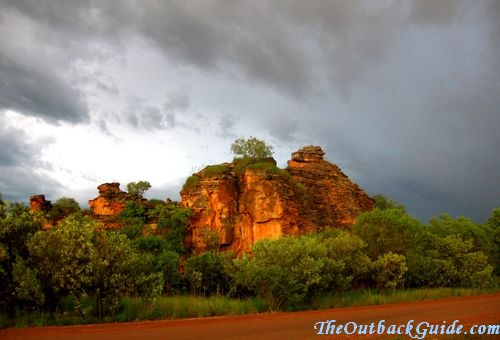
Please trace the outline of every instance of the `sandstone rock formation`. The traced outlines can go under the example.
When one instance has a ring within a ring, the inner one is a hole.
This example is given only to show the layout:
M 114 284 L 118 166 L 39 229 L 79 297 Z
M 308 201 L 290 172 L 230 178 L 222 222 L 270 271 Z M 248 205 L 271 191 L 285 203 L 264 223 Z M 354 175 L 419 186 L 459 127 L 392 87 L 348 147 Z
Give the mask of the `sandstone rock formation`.
M 105 227 L 110 228 L 119 228 L 121 225 L 118 220 L 119 215 L 125 206 L 127 201 L 131 200 L 130 195 L 120 189 L 120 183 L 115 182 L 113 183 L 105 183 L 98 186 L 99 195 L 94 199 L 88 201 L 91 212 L 91 216 L 95 219 L 104 223 Z
M 371 210 L 374 202 L 357 184 L 352 182 L 342 171 L 338 166 L 327 161 L 323 160 L 324 153 L 320 147 L 316 146 L 306 146 L 300 150 L 292 153 L 292 159 L 288 161 L 288 170 L 295 180 L 306 187 L 315 205 L 309 212 L 312 215 L 308 216 L 313 219 L 317 225 L 339 225 L 344 226 L 354 224 L 356 216 L 361 212 Z
M 266 238 L 275 239 L 285 235 L 294 235 L 319 230 L 327 226 L 347 227 L 353 224 L 357 215 L 372 208 L 373 200 L 356 185 L 347 178 L 337 166 L 323 159 L 324 152 L 318 146 L 309 146 L 293 153 L 287 169 L 278 169 L 273 158 L 260 163 L 245 165 L 234 163 L 210 166 L 189 178 L 181 192 L 182 204 L 192 209 L 193 214 L 188 232 L 189 238 L 188 242 L 195 251 L 202 252 L 207 246 L 207 234 L 216 233 L 221 249 L 229 249 L 238 254 L 250 251 L 252 245 L 255 241 Z
M 52 209 L 52 205 L 51 202 L 45 199 L 45 195 L 35 195 L 30 197 L 30 211 L 35 212 L 41 212 L 43 213 L 48 212 Z
M 40 223 L 43 230 L 48 229 L 52 227 L 55 223 L 53 219 L 49 216 L 51 211 L 53 207 L 50 200 L 46 200 L 45 195 L 35 195 L 30 197 L 30 212 L 31 212 L 37 215 L 37 219 Z

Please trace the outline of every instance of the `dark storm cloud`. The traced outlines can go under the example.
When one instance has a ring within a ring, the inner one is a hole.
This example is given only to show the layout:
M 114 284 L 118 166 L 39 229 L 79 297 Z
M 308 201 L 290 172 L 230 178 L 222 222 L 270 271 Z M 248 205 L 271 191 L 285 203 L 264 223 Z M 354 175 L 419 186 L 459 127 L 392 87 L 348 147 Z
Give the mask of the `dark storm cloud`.
M 71 87 L 59 78 L 57 74 L 44 71 L 43 66 L 34 64 L 30 65 L 22 65 L 13 60 L 10 60 L 0 52 L 0 109 L 16 111 L 28 115 L 36 116 L 44 119 L 49 122 L 64 121 L 75 123 L 88 121 L 89 117 L 87 111 L 86 105 L 81 101 L 79 92 Z
M 49 122 L 65 121 L 72 123 L 89 122 L 87 107 L 78 88 L 77 88 L 61 75 L 69 68 L 71 59 L 76 57 L 68 55 L 73 51 L 68 37 L 53 31 L 44 17 L 32 20 L 22 15 L 13 5 L 23 7 L 24 2 L 7 2 L 0 3 L 0 28 L 3 32 L 0 38 L 0 110 L 13 110 L 26 115 L 39 117 Z
M 115 45 L 124 45 L 131 32 L 139 33 L 158 46 L 166 56 L 182 64 L 189 64 L 211 71 L 232 74 L 236 71 L 245 79 L 268 85 L 302 99 L 317 86 L 318 71 L 316 67 L 327 68 L 329 79 L 342 94 L 350 93 L 353 83 L 363 77 L 364 73 L 383 62 L 395 37 L 405 23 L 425 24 L 451 21 L 456 17 L 460 1 L 444 1 L 375 2 L 352 0 L 324 1 L 231 1 L 170 1 L 148 0 L 135 3 L 131 1 L 41 1 L 36 2 L 26 1 L 8 1 L 3 5 L 12 8 L 26 16 L 55 36 L 50 42 L 57 45 L 72 42 L 70 48 L 86 50 L 86 44 L 99 39 Z
M 8 167 L 22 165 L 26 165 L 30 166 L 33 165 L 32 157 L 38 150 L 32 145 L 27 144 L 24 140 L 28 137 L 23 132 L 17 129 L 7 126 L 5 121 L 0 116 L 0 122 L 3 124 L 0 128 L 0 145 L 3 145 L 0 149 L 0 167 Z
M 22 41 L 17 45 L 0 37 L 0 108 L 11 109 L 50 120 L 87 121 L 88 115 L 80 91 L 58 72 L 70 66 L 75 59 L 92 60 L 100 49 L 94 47 L 96 42 L 111 48 L 111 57 L 128 44 L 131 37 L 143 39 L 158 49 L 171 65 L 185 67 L 219 79 L 222 74 L 229 80 L 262 91 L 264 99 L 272 103 L 276 96 L 300 108 L 269 118 L 269 112 L 254 112 L 255 126 L 264 127 L 271 136 L 288 145 L 299 139 L 325 146 L 331 158 L 372 194 L 381 192 L 400 200 L 421 217 L 427 217 L 443 209 L 454 214 L 463 214 L 482 219 L 492 207 L 500 204 L 498 177 L 500 170 L 499 148 L 500 66 L 500 1 L 421 0 L 395 1 L 326 0 L 188 1 L 32 1 L 12 0 L 1 3 L 2 22 L 16 16 L 27 18 L 23 23 L 34 30 L 41 48 L 35 53 L 27 53 Z M 180 95 L 155 104 L 141 99 L 117 116 L 120 121 L 145 129 L 183 127 L 182 114 L 191 107 L 190 97 Z M 231 112 L 234 116 L 223 116 L 218 123 L 219 137 L 227 138 L 238 126 L 237 113 L 227 109 L 215 112 Z M 0 158 L 6 164 L 19 163 L 31 150 L 21 143 L 12 145 L 20 152 L 15 156 L 3 154 Z M 119 92 L 112 83 L 98 82 L 108 93 Z M 232 103 L 221 90 L 221 102 Z
M 54 194 L 60 187 L 59 183 L 47 176 L 45 176 L 36 171 L 40 167 L 44 165 L 38 160 L 38 155 L 41 149 L 40 144 L 44 144 L 49 141 L 40 141 L 32 142 L 24 131 L 10 126 L 6 122 L 0 115 L 0 147 L 0 193 L 2 193 L 3 198 L 15 201 L 27 201 L 31 195 L 38 194 Z

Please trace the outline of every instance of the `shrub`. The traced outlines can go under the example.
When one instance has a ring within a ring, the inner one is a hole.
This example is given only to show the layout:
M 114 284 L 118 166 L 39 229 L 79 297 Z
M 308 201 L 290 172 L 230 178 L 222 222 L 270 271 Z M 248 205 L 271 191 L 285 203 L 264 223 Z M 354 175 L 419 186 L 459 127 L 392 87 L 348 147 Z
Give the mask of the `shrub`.
M 236 262 L 237 270 L 235 274 L 236 284 L 247 287 L 252 290 L 267 303 L 270 310 L 278 310 L 294 302 L 304 301 L 325 289 L 341 270 L 342 265 L 333 261 L 327 257 L 327 249 L 314 237 L 286 237 L 278 240 L 262 240 L 255 243 L 252 249 L 252 255 L 245 255 Z
M 394 289 L 403 283 L 403 277 L 407 270 L 408 270 L 404 256 L 396 254 L 390 252 L 379 256 L 377 260 L 373 264 L 373 277 L 376 283 L 378 289 Z

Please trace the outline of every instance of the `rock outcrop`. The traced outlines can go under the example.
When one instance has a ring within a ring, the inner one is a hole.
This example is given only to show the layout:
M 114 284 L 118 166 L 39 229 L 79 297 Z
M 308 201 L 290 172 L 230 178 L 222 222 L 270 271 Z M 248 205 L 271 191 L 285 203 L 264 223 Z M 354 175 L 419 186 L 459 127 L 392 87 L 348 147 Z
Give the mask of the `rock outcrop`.
M 120 189 L 120 183 L 115 182 L 113 183 L 105 183 L 98 186 L 99 195 L 94 199 L 88 201 L 92 217 L 101 222 L 108 228 L 115 229 L 121 227 L 121 225 L 118 220 L 119 215 L 125 207 L 126 202 L 131 200 L 130 195 Z
M 208 167 L 188 179 L 181 193 L 182 204 L 192 209 L 193 213 L 188 233 L 189 237 L 188 243 L 197 252 L 203 252 L 207 246 L 207 235 L 217 235 L 220 248 L 231 250 L 238 254 L 250 251 L 252 244 L 259 239 L 276 239 L 286 235 L 295 235 L 320 230 L 327 226 L 347 227 L 353 224 L 357 215 L 372 208 L 373 200 L 344 174 L 337 166 L 323 159 L 324 152 L 318 146 L 309 146 L 293 153 L 287 169 L 278 169 L 273 158 L 260 163 L 246 165 L 235 163 L 227 163 Z
M 314 204 L 312 208 L 307 212 L 310 214 L 309 218 L 313 219 L 317 225 L 338 225 L 342 226 L 351 225 L 355 223 L 356 216 L 361 212 L 371 210 L 374 202 L 357 184 L 352 182 L 342 171 L 339 167 L 323 159 L 324 152 L 319 146 L 307 146 L 292 154 L 292 159 L 288 161 L 288 171 L 296 181 L 302 184 L 307 190 Z
M 45 230 L 51 228 L 56 223 L 50 215 L 53 208 L 51 201 L 46 200 L 45 195 L 40 195 L 35 195 L 30 197 L 30 212 L 36 215 L 37 219 L 40 223 L 42 229 Z
M 39 212 L 44 213 L 48 212 L 52 210 L 52 206 L 51 201 L 46 200 L 45 195 L 35 195 L 30 197 L 30 211 L 35 212 Z

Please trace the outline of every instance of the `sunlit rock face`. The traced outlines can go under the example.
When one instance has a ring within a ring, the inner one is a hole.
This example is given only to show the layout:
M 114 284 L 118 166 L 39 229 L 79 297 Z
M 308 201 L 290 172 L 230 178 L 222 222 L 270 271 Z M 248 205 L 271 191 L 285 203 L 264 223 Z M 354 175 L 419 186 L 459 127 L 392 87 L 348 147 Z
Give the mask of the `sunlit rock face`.
M 97 220 L 103 223 L 105 227 L 113 229 L 121 227 L 121 225 L 118 220 L 118 217 L 124 208 L 127 201 L 131 199 L 129 194 L 120 189 L 120 183 L 115 182 L 113 183 L 105 183 L 98 186 L 99 195 L 94 199 L 88 201 L 92 217 Z
M 295 235 L 320 230 L 328 226 L 348 227 L 352 225 L 360 212 L 372 210 L 373 200 L 344 174 L 337 166 L 323 159 L 324 153 L 319 146 L 307 146 L 293 153 L 287 169 L 276 169 L 274 159 L 268 159 L 257 166 L 242 167 L 234 163 L 224 163 L 215 169 L 208 167 L 189 178 L 181 193 L 183 206 L 191 208 L 193 213 L 188 232 L 188 243 L 197 252 L 206 251 L 209 235 L 216 235 L 221 250 L 231 250 L 239 255 L 250 250 L 253 243 L 261 239 L 277 239 L 285 235 Z
M 89 200 L 89 206 L 93 215 L 110 216 L 118 216 L 123 209 L 127 200 L 129 200 L 129 194 L 120 190 L 120 183 L 114 183 L 106 183 L 102 184 L 97 187 L 99 193 L 98 197 L 92 200 Z

